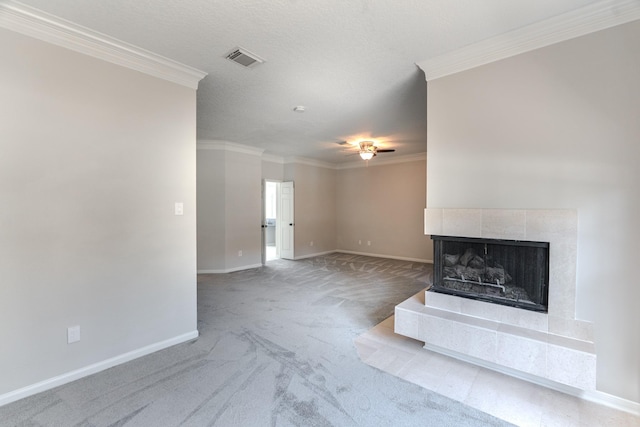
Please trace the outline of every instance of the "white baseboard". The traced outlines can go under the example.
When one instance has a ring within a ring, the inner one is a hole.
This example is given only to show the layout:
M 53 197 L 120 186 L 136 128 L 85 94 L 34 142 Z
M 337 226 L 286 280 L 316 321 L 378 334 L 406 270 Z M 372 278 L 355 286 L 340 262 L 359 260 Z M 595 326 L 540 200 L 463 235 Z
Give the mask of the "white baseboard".
M 214 270 L 197 270 L 197 274 L 221 274 L 234 272 L 239 271 L 256 268 L 262 267 L 262 264 L 251 264 L 253 265 L 248 265 L 236 267 L 228 269 Z
M 391 255 L 379 254 L 352 251 L 344 250 L 337 250 L 333 252 L 336 252 L 349 254 L 367 256 L 392 259 L 408 261 L 416 262 L 433 264 L 433 260 L 415 258 L 395 256 Z
M 596 403 L 619 410 L 630 413 L 637 416 L 640 416 L 640 403 L 625 399 L 596 390 L 597 391 L 585 391 L 577 397 Z
M 433 260 L 422 259 L 396 256 L 370 253 L 341 250 L 331 250 L 294 257 L 293 260 L 300 260 L 329 254 L 338 252 L 356 255 L 370 256 L 372 257 L 393 259 L 407 261 L 433 264 Z M 228 269 L 201 269 L 197 270 L 197 274 L 222 274 L 256 268 L 262 267 L 262 264 L 254 264 L 250 265 L 242 266 Z
M 469 363 L 526 381 L 573 396 L 635 415 L 640 415 L 640 403 L 628 400 L 602 392 L 595 390 L 583 390 L 530 374 L 493 363 L 427 343 L 425 343 L 424 348 L 431 351 L 442 354 Z
M 300 256 L 294 257 L 294 260 L 298 260 L 310 258 L 318 256 L 326 255 L 337 252 L 334 250 L 330 250 L 332 251 L 327 251 L 311 254 Z
M 63 374 L 22 388 L 0 395 L 0 406 L 25 398 L 30 396 L 65 384 L 138 358 L 178 344 L 196 339 L 199 335 L 198 331 L 196 330 L 191 332 L 140 348 L 88 366 L 72 371 Z

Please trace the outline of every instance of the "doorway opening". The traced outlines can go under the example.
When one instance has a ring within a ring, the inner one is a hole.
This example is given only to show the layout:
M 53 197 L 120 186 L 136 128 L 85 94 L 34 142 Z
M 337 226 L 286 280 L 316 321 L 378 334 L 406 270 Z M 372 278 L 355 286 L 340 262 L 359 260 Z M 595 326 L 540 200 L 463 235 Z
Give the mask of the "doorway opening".
M 286 182 L 263 180 L 263 188 L 262 195 L 263 199 L 262 208 L 262 265 L 267 264 L 265 262 L 281 258 L 294 260 L 294 183 L 287 181 Z
M 269 181 L 265 181 L 264 198 L 264 241 L 265 261 L 277 260 L 280 256 L 277 243 L 277 230 L 278 226 L 277 224 L 278 212 L 277 205 L 279 189 L 279 182 Z

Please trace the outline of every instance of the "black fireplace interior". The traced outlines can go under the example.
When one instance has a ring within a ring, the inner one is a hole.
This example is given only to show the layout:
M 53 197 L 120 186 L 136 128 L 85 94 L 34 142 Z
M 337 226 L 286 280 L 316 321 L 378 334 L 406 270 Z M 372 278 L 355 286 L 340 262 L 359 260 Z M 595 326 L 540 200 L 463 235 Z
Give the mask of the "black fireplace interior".
M 547 312 L 548 301 L 549 251 L 549 242 L 518 241 L 440 236 L 431 236 L 434 243 L 434 282 L 429 291 L 438 292 L 541 312 Z

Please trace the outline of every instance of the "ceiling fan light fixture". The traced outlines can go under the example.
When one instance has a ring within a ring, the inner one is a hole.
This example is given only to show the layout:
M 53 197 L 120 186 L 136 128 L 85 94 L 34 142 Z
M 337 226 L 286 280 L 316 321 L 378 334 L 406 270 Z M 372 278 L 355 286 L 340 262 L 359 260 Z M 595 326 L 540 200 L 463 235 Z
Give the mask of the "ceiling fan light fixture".
M 366 161 L 371 159 L 375 156 L 376 152 L 376 148 L 373 141 L 368 141 L 364 140 L 366 141 L 359 141 L 358 145 L 360 149 L 359 154 L 362 159 Z
M 360 157 L 364 160 L 369 160 L 373 158 L 375 152 L 366 150 L 361 150 L 359 153 Z

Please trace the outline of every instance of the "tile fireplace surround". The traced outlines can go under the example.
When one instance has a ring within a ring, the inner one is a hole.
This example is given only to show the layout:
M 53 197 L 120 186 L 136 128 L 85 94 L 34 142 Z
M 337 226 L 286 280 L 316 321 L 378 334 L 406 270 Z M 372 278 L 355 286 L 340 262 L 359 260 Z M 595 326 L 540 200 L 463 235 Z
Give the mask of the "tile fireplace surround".
M 425 209 L 425 234 L 436 235 L 549 242 L 549 286 L 548 313 L 541 313 L 438 293 L 426 291 L 398 305 L 395 310 L 395 332 L 425 343 L 425 348 L 567 392 L 579 390 L 596 390 L 596 359 L 592 323 L 575 319 L 577 238 L 577 214 L 574 210 L 441 209 Z

